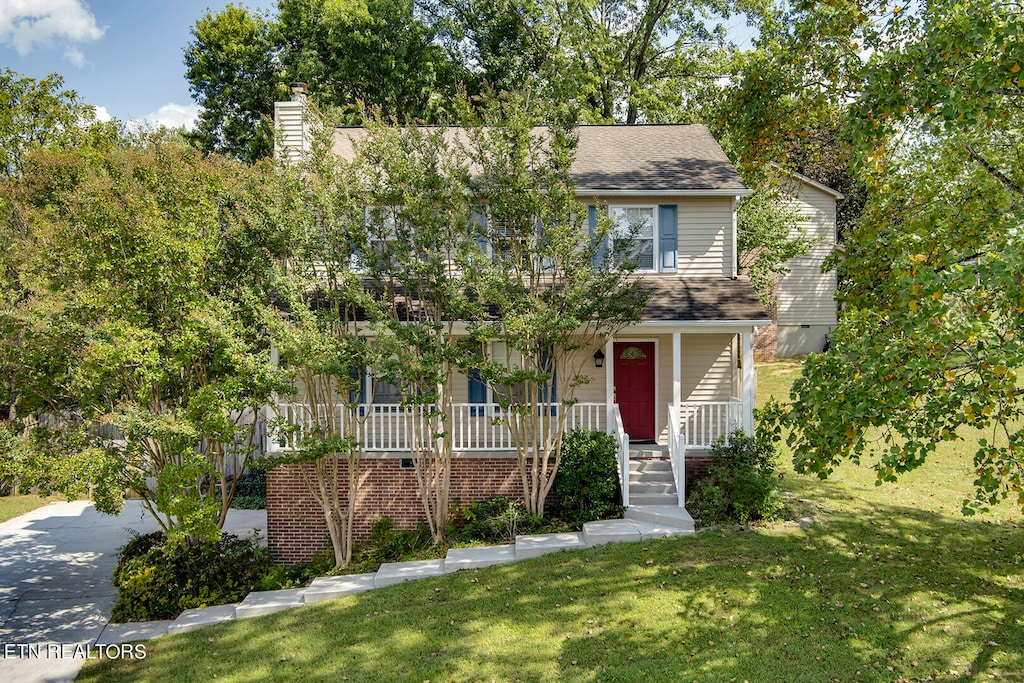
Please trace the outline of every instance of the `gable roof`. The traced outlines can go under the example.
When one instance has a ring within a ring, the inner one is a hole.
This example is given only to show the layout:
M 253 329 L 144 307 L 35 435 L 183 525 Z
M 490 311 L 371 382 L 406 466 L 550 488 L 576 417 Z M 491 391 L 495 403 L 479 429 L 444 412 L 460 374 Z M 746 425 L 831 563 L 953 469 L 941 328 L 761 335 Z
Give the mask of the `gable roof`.
M 581 194 L 664 192 L 750 194 L 740 176 L 722 149 L 703 124 L 683 125 L 599 125 L 578 127 L 579 145 L 572 169 L 577 191 Z
M 703 124 L 673 125 L 583 125 L 576 128 L 579 142 L 572 168 L 573 179 L 579 195 L 747 195 L 751 193 L 722 149 Z M 355 156 L 354 146 L 365 134 L 365 129 L 358 127 L 335 128 L 333 151 L 349 161 Z M 464 139 L 459 127 L 448 128 L 453 141 Z

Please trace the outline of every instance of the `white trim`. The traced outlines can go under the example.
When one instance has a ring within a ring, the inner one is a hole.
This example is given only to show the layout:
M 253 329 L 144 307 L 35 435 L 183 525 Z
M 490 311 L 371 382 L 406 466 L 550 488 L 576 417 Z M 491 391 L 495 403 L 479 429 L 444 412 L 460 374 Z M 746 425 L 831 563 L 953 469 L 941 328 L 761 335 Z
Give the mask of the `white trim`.
M 637 197 L 690 196 L 749 196 L 753 194 L 753 190 L 747 189 L 706 189 L 702 190 L 694 189 L 648 190 L 622 190 L 576 187 L 576 197 L 596 198 L 608 196 Z
M 737 213 L 740 196 L 737 195 L 733 197 L 731 204 L 731 230 L 732 248 L 731 271 L 731 278 L 738 278 L 738 227 Z
M 652 241 L 652 268 L 648 269 L 637 268 L 634 272 L 638 274 L 655 274 L 661 272 L 659 210 L 658 205 L 644 204 L 609 204 L 607 208 L 608 216 L 612 223 L 612 227 L 609 236 L 614 254 L 614 244 L 616 240 L 616 231 L 618 224 L 613 214 L 617 210 L 624 212 L 630 209 L 645 210 L 649 209 L 651 213 Z M 678 247 L 677 249 L 677 262 L 678 260 Z
M 782 173 L 790 176 L 810 186 L 834 197 L 837 201 L 845 199 L 845 195 L 838 191 L 797 172 L 789 170 L 774 162 L 770 162 L 769 166 Z
M 672 403 L 677 406 L 681 401 L 681 374 L 682 354 L 681 343 L 682 333 L 675 330 L 672 334 L 672 350 L 673 382 Z

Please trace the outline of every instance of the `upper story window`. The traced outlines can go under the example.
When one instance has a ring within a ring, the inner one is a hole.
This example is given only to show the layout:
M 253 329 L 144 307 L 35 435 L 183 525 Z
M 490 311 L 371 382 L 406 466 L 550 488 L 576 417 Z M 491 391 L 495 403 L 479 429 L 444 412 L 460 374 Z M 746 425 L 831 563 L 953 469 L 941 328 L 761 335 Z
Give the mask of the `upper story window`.
M 621 254 L 623 258 L 635 259 L 638 271 L 655 271 L 659 269 L 656 257 L 658 253 L 658 213 L 655 206 L 619 207 L 614 206 L 609 209 L 613 225 L 611 235 L 613 243 L 613 253 Z

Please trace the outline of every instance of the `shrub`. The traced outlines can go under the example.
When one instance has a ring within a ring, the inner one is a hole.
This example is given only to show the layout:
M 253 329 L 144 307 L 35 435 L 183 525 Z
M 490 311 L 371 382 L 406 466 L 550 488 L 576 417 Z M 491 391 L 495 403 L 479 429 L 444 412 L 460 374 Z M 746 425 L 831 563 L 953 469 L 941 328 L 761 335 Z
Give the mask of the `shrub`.
M 186 609 L 235 602 L 260 586 L 265 576 L 271 573 L 273 566 L 267 552 L 256 539 L 243 539 L 226 533 L 218 540 L 167 540 L 161 532 L 134 537 L 122 550 L 114 575 L 114 583 L 119 589 L 119 599 L 113 610 L 112 619 L 117 622 L 141 620 L 173 619 Z
M 622 516 L 621 493 L 618 478 L 617 446 L 614 437 L 606 433 L 590 430 L 575 430 L 564 436 L 559 468 L 552 489 L 558 500 L 554 513 L 570 524 L 577 526 L 588 521 Z
M 688 510 L 704 524 L 748 523 L 761 520 L 766 521 L 774 519 L 783 506 L 778 486 L 782 475 L 775 472 L 776 460 L 775 440 L 762 432 L 751 437 L 739 431 L 732 434 L 728 444 L 720 437 L 711 448 L 711 463 L 707 477 L 697 482 L 687 501 Z
M 517 535 L 533 533 L 544 525 L 540 518 L 529 513 L 524 503 L 517 500 L 497 496 L 473 503 L 470 507 L 460 511 L 456 517 L 458 529 L 452 534 L 454 539 L 464 542 L 489 542 L 512 543 Z
M 232 502 L 232 507 L 236 509 L 264 509 L 266 505 L 266 470 L 256 467 L 252 467 L 245 470 L 238 478 L 235 493 L 235 497 Z

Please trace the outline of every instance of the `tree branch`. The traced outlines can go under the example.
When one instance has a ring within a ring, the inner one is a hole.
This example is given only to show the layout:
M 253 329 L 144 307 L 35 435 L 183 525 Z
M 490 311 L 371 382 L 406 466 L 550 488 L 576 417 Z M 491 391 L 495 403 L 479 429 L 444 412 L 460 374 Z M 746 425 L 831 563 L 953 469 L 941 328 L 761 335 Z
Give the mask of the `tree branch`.
M 1024 190 L 1018 185 L 1011 180 L 1004 174 L 992 165 L 977 152 L 970 143 L 965 143 L 964 146 L 971 158 L 977 162 L 991 175 L 1002 183 L 1005 187 L 1018 194 L 1024 196 Z

